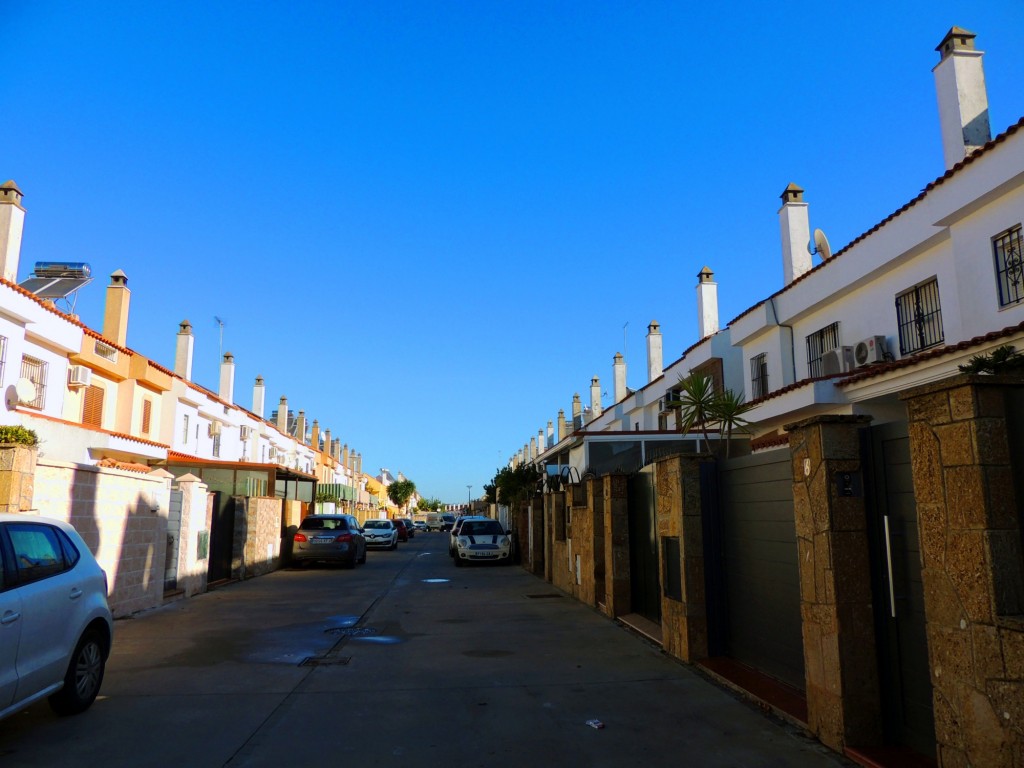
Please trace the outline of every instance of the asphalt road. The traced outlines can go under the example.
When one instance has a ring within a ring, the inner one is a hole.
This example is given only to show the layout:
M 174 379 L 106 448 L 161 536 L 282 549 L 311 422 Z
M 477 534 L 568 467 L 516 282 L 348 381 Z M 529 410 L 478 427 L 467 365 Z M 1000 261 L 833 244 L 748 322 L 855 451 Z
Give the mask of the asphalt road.
M 44 702 L 0 723 L 0 767 L 220 766 L 546 766 L 833 766 L 850 764 L 788 726 L 780 724 L 660 652 L 658 648 L 516 567 L 480 566 L 456 569 L 447 554 L 446 534 L 421 534 L 394 552 L 370 551 L 367 564 L 354 571 L 324 567 L 284 570 L 116 622 L 114 646 L 100 698 L 88 712 L 72 718 L 56 718 Z M 604 729 L 588 728 L 590 718 L 604 722 Z

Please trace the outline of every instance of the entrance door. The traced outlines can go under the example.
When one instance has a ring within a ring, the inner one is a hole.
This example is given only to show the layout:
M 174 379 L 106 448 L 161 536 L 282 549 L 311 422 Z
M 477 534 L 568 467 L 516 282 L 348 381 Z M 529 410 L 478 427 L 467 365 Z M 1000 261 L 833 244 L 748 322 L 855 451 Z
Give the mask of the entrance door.
M 904 422 L 871 428 L 873 481 L 872 496 L 872 565 L 875 572 L 875 614 L 878 639 L 884 726 L 888 742 L 907 746 L 926 755 L 935 755 L 934 720 L 925 621 L 920 548 L 907 427 Z
M 209 582 L 216 582 L 230 578 L 233 549 L 235 508 L 234 510 L 234 498 L 220 491 L 214 492 L 213 515 L 210 538 L 210 545 L 208 575 Z
M 726 655 L 803 691 L 805 687 L 797 547 L 793 500 L 791 458 L 788 450 L 778 450 L 720 462 L 718 491 L 721 507 L 721 550 L 720 575 L 725 607 L 717 613 L 724 616 L 723 637 Z
M 659 566 L 654 504 L 654 465 L 649 465 L 628 479 L 628 507 L 631 601 L 632 611 L 656 623 L 661 622 L 661 595 L 659 575 Z

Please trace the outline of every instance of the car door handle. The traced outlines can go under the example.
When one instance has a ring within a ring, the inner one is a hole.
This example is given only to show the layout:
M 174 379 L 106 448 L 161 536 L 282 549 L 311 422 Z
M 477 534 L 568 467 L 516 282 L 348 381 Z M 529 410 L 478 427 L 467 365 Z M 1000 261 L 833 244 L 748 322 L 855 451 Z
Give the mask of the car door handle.
M 20 612 L 8 611 L 3 614 L 0 618 L 0 625 L 5 625 L 10 624 L 18 620 L 21 616 Z
M 69 596 L 71 600 L 75 600 L 81 597 L 85 593 L 79 588 L 75 587 L 71 589 Z

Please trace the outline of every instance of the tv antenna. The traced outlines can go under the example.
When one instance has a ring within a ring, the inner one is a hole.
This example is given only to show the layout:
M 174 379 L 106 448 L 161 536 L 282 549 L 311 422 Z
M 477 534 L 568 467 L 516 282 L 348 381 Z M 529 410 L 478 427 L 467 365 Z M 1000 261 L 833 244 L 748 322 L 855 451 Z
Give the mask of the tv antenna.
M 822 261 L 826 261 L 832 257 L 832 251 L 827 238 L 824 233 L 820 228 L 816 228 L 813 233 L 813 245 L 809 244 L 808 249 L 811 254 L 820 256 Z
M 223 360 L 223 333 L 225 322 L 222 318 L 214 315 L 214 320 L 219 328 L 219 355 L 218 364 Z

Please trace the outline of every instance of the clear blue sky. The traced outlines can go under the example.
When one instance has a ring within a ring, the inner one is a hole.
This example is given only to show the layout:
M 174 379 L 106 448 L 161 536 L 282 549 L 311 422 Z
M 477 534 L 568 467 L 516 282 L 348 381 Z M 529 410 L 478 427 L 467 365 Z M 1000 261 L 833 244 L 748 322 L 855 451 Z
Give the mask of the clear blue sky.
M 579 393 L 587 403 L 592 375 L 610 392 L 612 356 L 625 350 L 632 388 L 645 384 L 644 335 L 652 318 L 663 325 L 666 364 L 696 340 L 695 275 L 706 264 L 716 273 L 723 324 L 782 285 L 778 197 L 789 181 L 804 186 L 812 220 L 838 249 L 916 195 L 943 167 L 933 81 L 934 48 L 953 24 L 975 31 L 984 59 L 994 134 L 1024 115 L 1024 3 L 1017 1 L 864 3 L 500 2 L 106 2 L 6 2 L 0 10 L 0 93 L 5 141 L 0 174 L 23 188 L 28 213 L 19 279 L 39 260 L 86 261 L 98 278 L 77 299 L 82 321 L 99 330 L 108 274 L 124 269 L 132 292 L 129 347 L 171 367 L 178 322 L 191 319 L 196 337 L 195 380 L 217 389 L 218 316 L 225 320 L 224 347 L 237 359 L 236 400 L 249 408 L 254 376 L 265 376 L 269 405 L 282 395 L 364 455 L 364 472 L 403 471 L 424 494 L 455 503 L 479 494 L 496 469 Z

